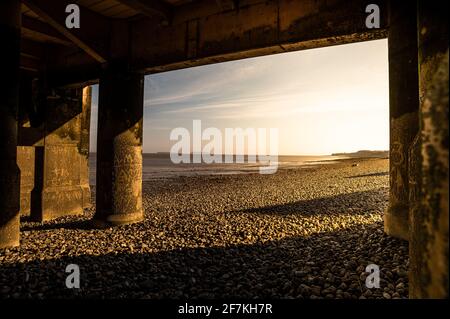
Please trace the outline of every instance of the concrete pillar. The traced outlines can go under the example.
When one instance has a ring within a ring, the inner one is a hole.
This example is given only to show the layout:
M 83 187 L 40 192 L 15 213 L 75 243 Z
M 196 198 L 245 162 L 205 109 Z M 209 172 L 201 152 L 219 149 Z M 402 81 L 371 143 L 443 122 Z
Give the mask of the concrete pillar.
M 38 221 L 45 221 L 68 215 L 83 214 L 83 191 L 81 173 L 82 158 L 81 154 L 81 125 L 82 103 L 82 89 L 77 87 L 72 89 L 53 89 L 44 91 L 44 109 L 43 137 L 35 146 L 35 184 L 31 198 L 31 219 Z
M 419 181 L 420 201 L 416 209 L 410 212 L 411 224 L 409 285 L 411 298 L 448 298 L 449 284 L 448 270 L 449 242 L 448 232 L 449 228 L 449 189 L 449 172 L 448 168 L 449 154 L 448 99 L 449 63 L 448 28 L 446 2 L 426 0 L 428 1 L 419 1 L 418 10 L 419 70 L 420 120 L 421 144 L 420 161 L 421 177 Z
M 143 75 L 122 70 L 108 69 L 100 79 L 99 96 L 97 151 L 96 200 L 96 212 L 93 223 L 98 226 L 127 224 L 143 220 L 142 197 L 142 127 L 143 105 Z
M 20 75 L 20 96 L 18 116 L 18 131 L 17 154 L 17 164 L 20 170 L 20 216 L 29 216 L 31 208 L 31 194 L 34 187 L 35 159 L 35 150 L 34 145 L 38 144 L 43 135 L 38 121 L 35 117 L 37 110 L 35 102 L 36 102 L 33 92 L 35 88 L 37 74 L 25 70 L 21 70 Z
M 20 80 L 19 84 L 20 90 L 20 95 L 18 111 L 18 121 L 17 154 L 17 164 L 20 171 L 20 216 L 27 216 L 30 214 L 31 192 L 34 186 L 34 169 L 28 165 L 34 165 L 34 148 L 23 144 L 23 136 L 22 131 L 28 129 L 30 125 L 30 121 L 26 109 L 26 105 L 29 105 L 31 100 L 32 76 L 23 70 L 20 73 Z
M 20 171 L 20 216 L 29 216 L 31 208 L 31 194 L 34 187 L 34 177 L 35 151 L 34 147 L 26 146 L 17 146 L 17 164 Z
M 408 200 L 409 196 L 408 183 L 408 154 L 414 139 L 418 133 L 418 90 L 417 57 L 416 5 L 406 5 L 399 1 L 390 1 L 389 14 L 388 54 L 389 60 L 389 87 L 390 121 L 390 189 L 389 205 L 384 215 L 384 231 L 389 235 L 408 240 L 409 236 L 409 207 Z
M 92 90 L 91 86 L 87 86 L 83 88 L 82 95 L 82 104 L 81 125 L 80 148 L 81 163 L 80 168 L 80 182 L 82 190 L 83 198 L 83 208 L 88 208 L 91 204 L 90 192 L 89 177 L 89 147 L 90 125 L 91 104 L 92 98 Z
M 20 36 L 21 20 L 20 1 L 14 0 L 2 0 L 0 3 L 0 38 L 2 42 L 0 53 L 0 163 L 0 248 L 19 246 L 19 196 L 20 192 L 19 179 L 19 172 L 16 162 L 17 128 L 17 117 L 19 97 L 19 74 L 20 52 Z

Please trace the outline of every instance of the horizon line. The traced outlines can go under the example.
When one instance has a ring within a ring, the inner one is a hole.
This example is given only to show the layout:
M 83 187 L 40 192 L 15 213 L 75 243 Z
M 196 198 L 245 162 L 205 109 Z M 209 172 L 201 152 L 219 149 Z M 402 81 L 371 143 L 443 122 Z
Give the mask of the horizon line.
M 354 154 L 366 152 L 375 153 L 381 152 L 384 153 L 386 152 L 389 153 L 389 150 L 357 150 L 359 151 L 339 152 L 334 152 L 330 154 L 279 154 L 275 156 L 339 156 L 349 154 Z M 204 154 L 202 153 L 178 153 L 174 153 L 162 151 L 158 152 L 142 152 L 142 154 L 161 155 L 167 155 L 174 154 L 181 155 L 185 155 Z M 216 155 L 227 156 L 225 155 L 240 156 L 257 156 L 262 154 L 226 154 L 222 153 L 220 154 L 211 154 L 212 156 Z M 95 154 L 98 152 L 94 151 L 90 151 L 89 154 Z M 276 155 L 265 154 L 261 156 L 274 156 Z

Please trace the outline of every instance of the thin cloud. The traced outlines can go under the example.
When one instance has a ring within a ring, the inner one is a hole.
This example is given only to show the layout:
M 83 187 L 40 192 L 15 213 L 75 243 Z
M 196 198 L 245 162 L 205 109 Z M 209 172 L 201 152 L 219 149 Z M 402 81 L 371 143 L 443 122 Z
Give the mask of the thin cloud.
M 200 119 L 207 125 L 212 125 L 221 129 L 228 127 L 264 127 L 274 124 L 292 136 L 301 130 L 301 140 L 290 139 L 282 142 L 283 148 L 280 152 L 303 154 L 318 152 L 326 153 L 338 144 L 333 138 L 337 136 L 359 136 L 358 131 L 348 131 L 357 128 L 363 134 L 368 134 L 364 140 L 372 141 L 379 149 L 380 145 L 388 145 L 388 134 L 376 131 L 377 127 L 384 128 L 388 123 L 388 87 L 387 40 L 377 40 L 361 43 L 295 52 L 229 62 L 150 75 L 145 77 L 144 104 L 144 151 L 168 151 L 162 148 L 169 146 L 168 132 L 175 127 L 191 127 L 193 119 Z M 350 149 L 357 147 L 356 140 L 340 138 L 338 145 Z M 96 106 L 93 102 L 92 111 L 91 142 L 96 128 Z M 94 102 L 97 97 L 94 89 Z

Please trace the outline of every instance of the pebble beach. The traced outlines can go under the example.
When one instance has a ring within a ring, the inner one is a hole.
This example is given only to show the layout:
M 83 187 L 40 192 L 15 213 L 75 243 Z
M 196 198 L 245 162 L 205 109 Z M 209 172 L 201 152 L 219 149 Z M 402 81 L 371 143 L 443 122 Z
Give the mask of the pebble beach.
M 71 216 L 44 223 L 29 222 L 24 216 L 21 222 L 21 247 L 0 250 L 0 298 L 142 298 L 146 299 L 175 298 L 260 298 L 333 299 L 408 298 L 408 243 L 385 235 L 383 231 L 383 213 L 388 203 L 389 179 L 387 159 L 350 159 L 329 164 L 281 169 L 274 175 L 247 174 L 183 176 L 143 181 L 143 202 L 146 219 L 140 223 L 105 229 L 93 229 L 90 224 L 95 209 L 87 209 L 83 216 Z M 65 267 L 72 263 L 80 266 L 80 289 L 67 289 Z M 379 265 L 380 272 L 380 287 L 369 289 L 365 284 L 367 274 L 366 267 L 371 264 Z M 94 202 L 96 188 L 92 186 L 92 197 Z

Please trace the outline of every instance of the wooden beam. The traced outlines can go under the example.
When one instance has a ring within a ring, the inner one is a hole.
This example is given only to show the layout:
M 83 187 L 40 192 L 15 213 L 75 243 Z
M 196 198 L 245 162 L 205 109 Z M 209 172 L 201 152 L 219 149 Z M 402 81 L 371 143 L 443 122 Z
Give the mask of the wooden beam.
M 21 53 L 20 58 L 20 67 L 21 69 L 33 72 L 38 72 L 41 65 L 41 61 L 37 57 L 33 56 L 23 53 Z
M 41 43 L 33 41 L 30 40 L 25 38 L 21 38 L 21 53 L 23 53 L 31 56 L 35 56 L 41 58 L 45 57 L 45 45 Z
M 162 1 L 158 0 L 117 0 L 121 3 L 133 9 L 138 11 L 147 16 L 153 18 L 157 15 L 163 18 L 167 21 L 170 21 L 172 18 L 172 10 L 170 6 L 166 3 Z
M 73 43 L 64 39 L 62 39 L 59 37 L 50 36 L 50 35 L 26 28 L 22 27 L 21 30 L 21 36 L 24 38 L 39 42 L 57 44 L 67 46 L 73 46 Z
M 51 26 L 63 35 L 73 43 L 97 61 L 102 64 L 107 62 L 107 59 L 79 36 L 74 33 L 76 32 L 81 33 L 90 30 L 95 30 L 97 26 L 93 19 L 89 26 L 88 24 L 79 29 L 67 29 L 65 25 L 65 19 L 67 15 L 65 12 L 66 5 L 65 1 L 57 1 L 49 3 L 48 1 L 42 0 L 23 0 L 27 7 L 29 8 L 47 22 Z M 83 17 L 88 14 L 86 10 L 82 10 L 80 14 Z M 102 23 L 100 16 L 99 17 L 98 24 Z M 84 30 L 79 32 L 82 28 Z
M 73 46 L 73 43 L 69 41 L 53 28 L 49 25 L 36 19 L 31 18 L 23 14 L 22 19 L 21 36 L 24 38 L 39 42 L 47 43 L 51 43 L 58 44 L 66 46 Z

